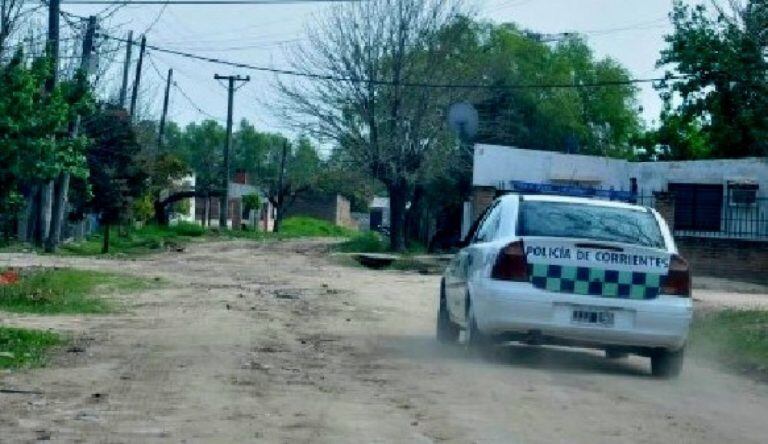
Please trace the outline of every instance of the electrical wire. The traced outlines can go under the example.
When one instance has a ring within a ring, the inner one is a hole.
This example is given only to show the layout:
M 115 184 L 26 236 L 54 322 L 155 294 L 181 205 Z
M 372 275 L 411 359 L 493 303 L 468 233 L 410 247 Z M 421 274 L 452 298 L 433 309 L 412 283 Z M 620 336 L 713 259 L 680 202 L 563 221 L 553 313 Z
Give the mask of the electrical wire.
M 193 53 L 164 48 L 146 43 L 146 48 L 160 52 L 221 65 L 255 71 L 306 78 L 314 80 L 321 80 L 354 83 L 368 83 L 383 86 L 393 86 L 415 88 L 450 89 L 480 89 L 503 90 L 538 89 L 567 89 L 594 88 L 616 86 L 628 86 L 638 84 L 684 79 L 689 76 L 674 75 L 661 78 L 637 78 L 622 80 L 614 80 L 574 83 L 570 82 L 558 83 L 501 85 L 475 84 L 449 84 L 410 82 L 400 82 L 376 79 L 369 79 L 357 77 L 343 77 L 334 75 L 259 66 L 199 55 Z M 105 38 L 128 43 L 128 40 L 101 33 L 98 35 Z M 139 42 L 131 42 L 136 46 Z
M 220 122 L 224 120 L 204 110 L 199 106 L 194 101 L 178 84 L 175 80 L 171 84 L 182 96 L 199 114 Z M 146 55 L 148 60 L 154 71 L 161 80 L 167 81 L 167 77 L 165 77 L 155 63 L 149 52 L 147 52 Z
M 192 5 L 274 5 L 297 4 L 347 3 L 360 2 L 368 0 L 171 0 L 167 1 L 163 0 L 129 0 L 125 1 L 115 0 L 64 0 L 61 4 L 84 5 L 109 5 L 113 4 L 128 5 L 161 5 L 165 4 L 174 5 L 183 5 L 187 6 Z

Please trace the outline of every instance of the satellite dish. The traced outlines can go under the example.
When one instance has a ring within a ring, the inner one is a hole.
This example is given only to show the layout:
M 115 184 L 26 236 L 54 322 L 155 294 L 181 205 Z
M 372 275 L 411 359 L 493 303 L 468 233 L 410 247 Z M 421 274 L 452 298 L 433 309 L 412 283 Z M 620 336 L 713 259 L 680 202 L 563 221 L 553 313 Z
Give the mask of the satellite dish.
M 452 104 L 448 111 L 448 122 L 449 126 L 458 136 L 464 142 L 468 142 L 476 137 L 479 127 L 479 116 L 477 111 L 472 104 L 465 102 Z

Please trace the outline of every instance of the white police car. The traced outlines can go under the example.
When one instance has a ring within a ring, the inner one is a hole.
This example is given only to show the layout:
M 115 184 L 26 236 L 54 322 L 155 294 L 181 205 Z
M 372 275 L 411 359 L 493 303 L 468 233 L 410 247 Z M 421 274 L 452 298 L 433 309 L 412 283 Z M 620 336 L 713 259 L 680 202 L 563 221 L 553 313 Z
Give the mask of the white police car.
M 650 357 L 652 374 L 665 377 L 677 376 L 682 368 L 683 356 L 692 317 L 691 282 L 689 266 L 679 254 L 667 224 L 654 209 L 624 203 L 574 197 L 510 194 L 497 199 L 476 223 L 459 251 L 445 271 L 441 286 L 437 328 L 438 339 L 443 342 L 457 342 L 461 328 L 466 331 L 466 342 L 469 347 L 482 347 L 506 341 L 523 341 L 528 343 L 603 348 L 609 358 L 622 357 L 629 353 Z

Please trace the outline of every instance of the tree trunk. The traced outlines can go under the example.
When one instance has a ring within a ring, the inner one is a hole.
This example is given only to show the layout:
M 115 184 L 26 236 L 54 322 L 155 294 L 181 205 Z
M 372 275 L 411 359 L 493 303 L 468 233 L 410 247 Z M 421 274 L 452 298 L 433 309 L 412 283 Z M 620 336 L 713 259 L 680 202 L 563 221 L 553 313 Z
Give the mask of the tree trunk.
M 405 237 L 405 222 L 407 199 L 407 186 L 403 180 L 399 180 L 387 186 L 390 200 L 390 249 L 395 252 L 403 252 L 406 250 Z
M 167 226 L 169 223 L 168 217 L 168 213 L 166 210 L 166 205 L 160 201 L 156 201 L 153 203 L 156 223 L 160 226 Z
M 421 237 L 421 217 L 424 192 L 424 187 L 417 185 L 414 190 L 410 208 L 406 209 L 404 235 L 406 245 L 409 245 L 411 240 L 415 239 L 421 241 L 425 241 Z
M 49 234 L 45 244 L 45 251 L 48 253 L 54 253 L 59 245 L 66 207 L 68 202 L 68 195 L 70 179 L 70 174 L 67 172 L 62 172 L 59 176 L 56 182 L 54 192 Z
M 280 229 L 283 217 L 283 214 L 282 205 L 275 205 L 275 217 L 273 225 L 273 232 L 277 233 Z
M 211 208 L 211 198 L 210 195 L 207 199 L 207 215 L 206 213 L 207 226 L 210 227 L 211 225 L 211 219 L 212 215 Z
M 36 209 L 37 213 L 36 217 L 37 221 L 37 226 L 35 231 L 34 242 L 38 246 L 42 246 L 49 236 L 53 195 L 53 181 L 48 181 L 40 184 L 40 190 L 38 204 Z
M 37 193 L 38 187 L 34 186 L 31 186 L 26 188 L 23 194 L 24 196 L 24 207 L 19 219 L 17 235 L 20 242 L 28 242 L 32 240 L 34 236 L 35 224 L 36 222 L 34 217 L 36 213 Z
M 106 254 L 109 253 L 110 241 L 110 226 L 108 223 L 104 223 L 103 226 L 103 237 L 102 254 Z
M 203 210 L 202 219 L 201 223 L 203 227 L 207 227 L 208 226 L 208 222 L 210 211 L 210 197 L 208 196 L 204 198 L 203 199 Z

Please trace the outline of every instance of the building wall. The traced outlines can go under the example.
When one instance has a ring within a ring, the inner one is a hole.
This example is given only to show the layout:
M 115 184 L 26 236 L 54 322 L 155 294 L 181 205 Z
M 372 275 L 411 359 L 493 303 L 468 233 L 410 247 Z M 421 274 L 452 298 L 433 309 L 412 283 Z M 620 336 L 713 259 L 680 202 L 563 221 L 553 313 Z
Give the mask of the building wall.
M 631 191 L 632 178 L 636 180 L 637 190 L 642 198 L 641 203 L 651 205 L 653 193 L 669 191 L 669 184 L 723 185 L 720 231 L 747 237 L 764 237 L 768 231 L 768 158 L 755 158 L 662 162 L 633 162 L 596 156 L 573 155 L 547 151 L 525 150 L 509 147 L 477 144 L 475 148 L 473 183 L 475 189 L 490 187 L 500 190 L 511 189 L 509 181 L 517 181 L 547 184 L 564 184 L 585 186 L 622 191 Z M 754 181 L 758 186 L 758 204 L 749 206 L 730 205 L 728 182 Z M 473 196 L 472 217 L 477 217 L 485 206 L 485 202 L 474 203 L 477 197 Z
M 298 197 L 286 211 L 285 217 L 304 216 L 325 220 L 336 225 L 352 228 L 356 228 L 356 225 L 352 219 L 350 211 L 350 204 L 348 200 L 342 196 L 336 195 L 329 195 L 327 196 L 318 196 Z
M 629 161 L 593 156 L 563 154 L 556 152 L 520 149 L 502 146 L 478 144 L 475 148 L 473 176 L 473 185 L 501 188 L 511 180 L 538 183 L 577 182 L 605 188 L 613 188 L 617 190 L 630 190 Z
M 370 205 L 370 210 L 381 210 L 381 227 L 389 228 L 391 224 L 390 223 L 390 201 L 388 197 L 374 197 Z M 369 229 L 370 227 L 370 219 L 369 221 Z
M 356 229 L 360 231 L 370 231 L 370 213 L 354 212 L 351 215 L 351 216 L 356 225 Z
M 755 158 L 662 162 L 634 162 L 597 156 L 573 155 L 547 151 L 527 150 L 510 147 L 478 144 L 475 148 L 473 179 L 473 186 L 489 186 L 497 188 L 511 180 L 538 183 L 553 183 L 566 181 L 591 183 L 602 188 L 626 191 L 630 189 L 630 178 L 636 177 L 640 191 L 649 194 L 655 191 L 667 191 L 667 183 L 725 184 L 729 181 L 750 179 L 757 181 L 760 188 L 758 196 L 768 198 L 768 158 Z
M 759 187 L 758 196 L 768 197 L 768 158 L 744 158 L 742 159 L 728 159 L 689 161 L 661 162 L 645 162 L 631 163 L 630 175 L 637 178 L 641 190 L 656 191 L 665 191 L 668 183 L 725 184 L 729 181 L 735 181 L 748 179 L 758 181 Z
M 683 257 L 689 261 L 694 276 L 705 276 L 768 283 L 768 242 L 740 240 L 692 237 L 677 237 L 676 241 L 679 250 Z
M 352 218 L 351 209 L 351 205 L 350 201 L 341 195 L 336 195 L 336 224 L 344 227 L 356 230 L 358 229 L 358 225 L 356 221 Z

